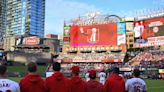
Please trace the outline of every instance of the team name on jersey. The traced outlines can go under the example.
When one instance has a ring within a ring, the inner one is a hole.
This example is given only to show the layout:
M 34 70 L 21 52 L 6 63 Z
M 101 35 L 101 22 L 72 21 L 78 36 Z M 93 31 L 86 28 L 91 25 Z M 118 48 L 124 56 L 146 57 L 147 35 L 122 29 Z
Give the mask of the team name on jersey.
M 141 85 L 142 87 L 143 84 L 139 82 L 133 82 L 132 85 Z
M 2 83 L 1 85 L 0 83 L 0 88 L 5 87 L 10 87 L 10 84 L 6 83 Z

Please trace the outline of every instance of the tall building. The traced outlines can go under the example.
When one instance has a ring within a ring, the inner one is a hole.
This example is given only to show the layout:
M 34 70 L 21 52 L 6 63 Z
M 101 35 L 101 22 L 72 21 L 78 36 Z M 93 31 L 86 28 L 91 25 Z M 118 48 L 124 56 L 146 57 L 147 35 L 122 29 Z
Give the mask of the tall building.
M 7 7 L 6 10 L 6 26 L 5 35 L 6 37 L 13 36 L 32 35 L 35 35 L 41 37 L 45 36 L 44 35 L 44 27 L 45 11 L 45 0 L 7 0 L 6 3 Z
M 5 28 L 5 11 L 6 5 L 5 1 L 7 0 L 0 0 L 0 48 L 2 48 L 3 44 L 3 36 Z

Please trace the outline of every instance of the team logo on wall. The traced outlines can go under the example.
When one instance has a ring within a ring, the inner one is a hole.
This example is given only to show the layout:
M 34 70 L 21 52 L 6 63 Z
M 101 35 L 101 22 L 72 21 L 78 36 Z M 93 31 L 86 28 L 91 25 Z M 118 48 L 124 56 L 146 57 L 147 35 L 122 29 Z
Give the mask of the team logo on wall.
M 160 30 L 159 29 L 158 27 L 153 27 L 153 32 L 156 33 Z

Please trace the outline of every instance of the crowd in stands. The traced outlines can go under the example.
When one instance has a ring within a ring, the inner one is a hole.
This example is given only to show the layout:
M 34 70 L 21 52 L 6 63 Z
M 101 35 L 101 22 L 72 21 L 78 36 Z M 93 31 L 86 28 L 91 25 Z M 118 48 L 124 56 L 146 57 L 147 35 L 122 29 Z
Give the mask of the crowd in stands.
M 58 58 L 58 59 L 73 60 L 100 60 L 115 59 L 123 59 L 125 57 L 125 53 L 110 53 L 107 52 L 103 53 L 86 53 L 72 54 L 67 54 L 69 53 L 65 54 L 60 54 Z
M 159 76 L 158 72 L 158 69 L 163 69 L 164 67 L 164 51 L 157 49 L 147 49 L 143 51 L 139 51 L 128 53 L 129 54 L 130 54 L 129 58 L 131 59 L 125 63 L 70 63 L 72 64 L 66 63 L 62 64 L 63 68 L 63 72 L 65 72 L 70 73 L 70 72 L 69 68 L 75 65 L 79 65 L 80 69 L 81 68 L 83 72 L 82 76 L 83 75 L 85 74 L 87 70 L 92 69 L 96 69 L 98 71 L 103 69 L 107 69 L 111 67 L 116 66 L 120 68 L 128 67 L 132 69 L 135 67 L 137 67 L 141 69 L 143 68 L 146 69 L 143 73 L 144 73 L 143 76 L 145 78 L 154 78 Z M 88 53 L 70 54 L 64 54 L 60 55 L 58 59 L 64 58 L 65 59 L 79 59 L 86 60 L 91 59 L 89 60 L 102 59 L 107 59 L 106 57 L 108 57 L 108 59 L 120 58 L 121 58 L 125 57 L 125 53 L 109 53 L 105 52 L 107 53 Z M 153 71 L 152 73 L 146 71 L 152 68 L 156 68 L 157 70 Z M 132 75 L 128 73 L 128 74 L 124 74 L 125 77 L 127 75 L 127 78 L 130 78 L 131 76 Z M 136 63 L 137 61 L 137 64 L 135 65 L 132 64 Z
M 150 61 L 141 61 L 139 66 L 141 67 L 148 68 L 164 68 L 164 61 L 162 60 L 156 62 Z
M 146 50 L 148 51 L 139 52 L 141 53 L 137 54 L 134 58 L 129 61 L 130 64 L 135 64 L 133 63 L 138 62 L 138 66 L 140 66 L 146 68 L 163 68 L 164 66 L 164 52 L 163 51 L 155 50 Z
M 80 73 L 84 76 L 87 71 L 91 69 L 95 69 L 97 71 L 106 70 L 111 68 L 112 67 L 121 67 L 119 68 L 126 66 L 122 63 L 63 63 L 61 64 L 62 68 L 61 71 L 64 73 L 70 73 L 70 68 L 73 66 L 77 66 L 78 65 L 81 69 L 82 73 Z M 48 71 L 53 71 L 52 66 L 50 63 Z

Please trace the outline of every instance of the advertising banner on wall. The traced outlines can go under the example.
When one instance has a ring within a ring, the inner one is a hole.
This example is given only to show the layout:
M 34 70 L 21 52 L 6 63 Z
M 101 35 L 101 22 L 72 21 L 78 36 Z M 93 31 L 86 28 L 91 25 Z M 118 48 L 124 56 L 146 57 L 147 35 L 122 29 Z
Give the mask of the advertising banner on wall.
M 63 37 L 63 41 L 70 41 L 70 37 Z
M 164 69 L 159 69 L 160 76 L 163 80 L 164 78 Z
M 22 44 L 22 38 L 18 38 L 16 41 L 16 45 L 18 45 Z
M 69 37 L 70 35 L 70 26 L 64 26 L 64 36 Z
M 101 60 L 74 60 L 71 62 L 101 62 Z
M 146 47 L 155 46 L 164 45 L 164 36 L 160 36 L 158 37 L 152 37 L 148 38 L 146 42 L 142 43 L 135 43 L 135 45 L 133 46 L 138 47 Z
M 106 62 L 117 63 L 124 62 L 122 60 L 118 59 L 108 59 L 106 60 L 62 60 L 65 62 L 79 62 L 77 63 L 84 62 Z
M 121 23 L 117 23 L 117 34 L 126 34 L 126 24 L 123 22 L 119 22 Z
M 134 27 L 134 23 L 132 22 L 126 22 L 126 30 L 129 31 L 133 31 Z
M 124 62 L 120 59 L 109 59 L 107 60 L 102 60 L 102 62 L 114 62 L 112 63 L 116 62 L 114 63 Z
M 112 23 L 110 24 L 101 24 L 97 25 L 83 26 L 71 26 L 70 39 L 70 45 L 73 46 L 88 46 L 103 45 L 117 45 L 117 25 L 116 23 Z
M 126 24 L 123 22 L 119 23 L 117 25 L 117 45 L 126 44 Z
M 159 69 L 159 73 L 164 73 L 164 69 Z
M 30 45 L 36 45 L 40 43 L 40 39 L 38 37 L 32 36 L 34 37 L 27 37 L 23 39 L 23 44 Z
M 117 45 L 126 44 L 126 34 L 118 34 L 117 41 Z

